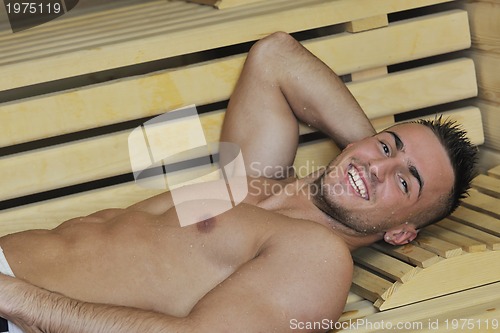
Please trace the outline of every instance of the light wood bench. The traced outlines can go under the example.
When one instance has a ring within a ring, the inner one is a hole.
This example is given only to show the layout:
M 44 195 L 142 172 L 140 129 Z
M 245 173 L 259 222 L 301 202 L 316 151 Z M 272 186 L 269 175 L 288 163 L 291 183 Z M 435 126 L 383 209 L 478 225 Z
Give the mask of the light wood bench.
M 470 46 L 467 13 L 446 5 L 444 0 L 378 0 L 296 1 L 282 0 L 256 1 L 223 10 L 182 1 L 130 1 L 88 9 L 18 34 L 13 34 L 6 29 L 0 33 L 2 77 L 0 84 L 0 151 L 0 180 L 3 190 L 0 194 L 0 235 L 35 228 L 52 228 L 67 219 L 111 207 L 124 207 L 159 192 L 134 184 L 126 140 L 133 129 L 152 117 L 185 105 L 197 104 L 207 141 L 217 142 L 227 101 L 241 70 L 249 43 L 278 30 L 296 33 L 305 46 L 341 75 L 377 129 L 417 116 L 432 117 L 437 113 L 452 117 L 463 124 L 473 142 L 479 146 L 484 140 L 480 111 L 463 101 L 478 95 L 473 61 L 456 53 Z M 356 269 L 352 292 L 343 321 L 495 281 L 494 271 L 488 272 L 479 265 L 498 262 L 498 188 L 490 188 L 497 171 L 493 170 L 491 175 L 478 178 L 470 199 L 450 218 L 424 230 L 423 236 L 405 248 L 389 248 L 380 244 L 355 253 Z M 304 125 L 301 129 L 301 142 L 295 163 L 298 170 L 306 170 L 305 165 L 323 166 L 338 152 L 337 147 Z M 463 273 L 465 277 L 445 288 L 432 284 L 434 277 L 442 274 L 448 280 Z M 469 264 L 485 273 L 477 277 L 463 271 Z M 457 225 L 461 228 L 473 228 L 475 236 L 455 229 Z

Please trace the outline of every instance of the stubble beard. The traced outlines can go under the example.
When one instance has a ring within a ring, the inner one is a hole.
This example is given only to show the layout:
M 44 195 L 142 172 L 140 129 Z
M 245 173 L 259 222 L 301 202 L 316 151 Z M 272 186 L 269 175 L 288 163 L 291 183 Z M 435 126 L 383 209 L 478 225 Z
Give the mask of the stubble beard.
M 329 185 L 325 183 L 325 178 L 328 177 L 330 168 L 329 168 L 310 185 L 316 187 L 310 192 L 314 194 L 312 199 L 317 208 L 321 210 L 333 219 L 332 226 L 337 229 L 341 229 L 344 233 L 356 236 L 363 235 L 373 235 L 381 232 L 386 229 L 383 222 L 374 226 L 374 221 L 368 220 L 367 217 L 356 215 L 348 209 L 335 200 L 336 192 L 330 190 L 330 187 L 335 185 Z

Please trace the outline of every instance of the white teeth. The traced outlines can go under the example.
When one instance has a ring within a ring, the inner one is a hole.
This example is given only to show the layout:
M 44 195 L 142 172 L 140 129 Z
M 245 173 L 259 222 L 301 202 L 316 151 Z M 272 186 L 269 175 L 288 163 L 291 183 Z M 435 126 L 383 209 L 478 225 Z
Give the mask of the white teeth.
M 365 199 L 367 199 L 367 191 L 365 185 L 362 180 L 357 170 L 352 166 L 351 165 L 348 172 L 349 176 L 349 179 L 351 186 L 355 189 L 358 194 Z

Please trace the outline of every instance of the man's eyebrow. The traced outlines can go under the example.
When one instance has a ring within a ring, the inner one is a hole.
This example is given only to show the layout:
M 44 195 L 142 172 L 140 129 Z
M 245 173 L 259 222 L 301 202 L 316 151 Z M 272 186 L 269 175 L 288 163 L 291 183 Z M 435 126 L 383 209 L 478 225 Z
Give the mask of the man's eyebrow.
M 410 164 L 409 166 L 409 170 L 412 175 L 416 178 L 418 183 L 419 183 L 419 192 L 418 196 L 420 197 L 424 183 L 418 171 L 415 166 L 414 166 Z
M 419 192 L 418 197 L 421 194 L 424 183 L 416 167 L 411 164 L 409 164 L 408 168 L 413 177 L 415 177 L 417 181 L 419 184 Z M 390 134 L 391 134 L 394 139 L 396 148 L 399 152 L 404 150 L 404 144 L 400 138 L 395 132 L 389 131 L 384 131 L 386 132 Z
M 392 135 L 395 141 L 396 148 L 398 151 L 402 151 L 404 149 L 404 145 L 402 141 L 398 135 L 394 132 L 390 131 L 386 131 L 386 133 L 388 133 Z

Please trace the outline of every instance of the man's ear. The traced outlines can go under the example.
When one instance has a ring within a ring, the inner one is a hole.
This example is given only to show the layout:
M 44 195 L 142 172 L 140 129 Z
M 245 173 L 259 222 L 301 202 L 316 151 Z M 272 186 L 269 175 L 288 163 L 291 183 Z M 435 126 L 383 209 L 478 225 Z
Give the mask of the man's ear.
M 402 225 L 392 228 L 385 232 L 384 239 L 387 243 L 394 245 L 403 245 L 408 243 L 414 240 L 417 236 L 419 231 L 415 227 L 410 224 L 402 224 Z

